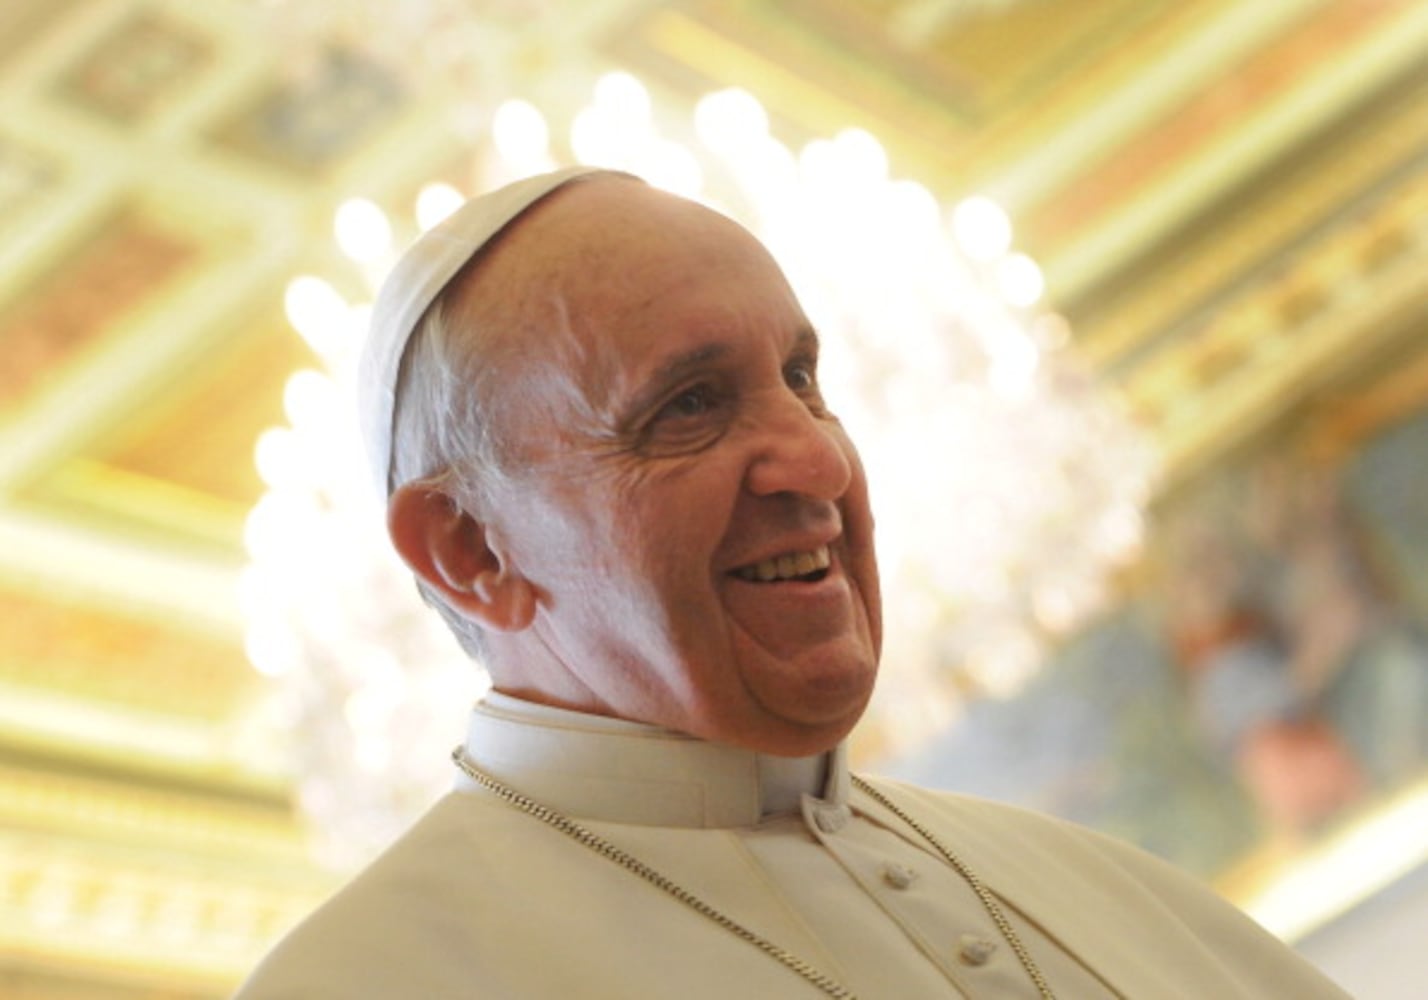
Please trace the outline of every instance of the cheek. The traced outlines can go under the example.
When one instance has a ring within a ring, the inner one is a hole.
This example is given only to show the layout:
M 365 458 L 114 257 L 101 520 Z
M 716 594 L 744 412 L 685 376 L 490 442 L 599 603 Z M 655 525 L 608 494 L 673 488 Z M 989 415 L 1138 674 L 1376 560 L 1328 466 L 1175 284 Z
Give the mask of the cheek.
M 598 533 L 588 519 L 590 511 L 572 503 L 569 496 L 551 490 L 516 490 L 501 499 L 503 555 L 509 559 L 509 569 L 545 592 L 566 592 L 570 586 L 592 578 L 599 550 L 595 544 Z
M 515 529 L 521 543 L 516 562 L 537 585 L 553 590 L 582 593 L 587 604 L 603 595 L 614 614 L 668 618 L 671 630 L 685 632 L 708 615 L 718 581 L 713 578 L 719 550 L 729 530 L 740 483 L 733 463 L 718 461 L 707 453 L 696 458 L 662 461 L 616 459 L 620 467 L 606 466 L 545 483 L 545 489 L 509 498 L 505 508 L 515 512 Z
M 662 591 L 670 586 L 672 573 L 680 564 L 680 553 L 687 553 L 688 546 L 663 530 L 658 507 L 636 505 L 627 496 L 590 486 L 576 496 L 532 505 L 529 510 L 530 528 L 525 534 L 530 547 L 529 565 L 540 568 L 541 583 L 569 594 L 580 593 L 586 606 L 608 605 L 611 615 L 625 617 L 639 613 L 642 602 L 658 608 Z
M 719 490 L 714 483 L 692 476 L 662 476 L 659 489 L 633 491 L 621 496 L 619 522 L 611 526 L 611 536 L 626 572 L 638 578 L 630 584 L 641 590 L 652 607 L 661 607 L 672 631 L 683 633 L 705 629 L 711 624 L 718 596 L 719 559 L 730 525 L 734 491 Z
M 612 483 L 611 500 L 622 523 L 622 530 L 642 536 L 649 546 L 678 544 L 708 547 L 710 538 L 717 542 L 727 528 L 741 480 L 736 464 L 714 449 L 675 459 L 645 460 Z

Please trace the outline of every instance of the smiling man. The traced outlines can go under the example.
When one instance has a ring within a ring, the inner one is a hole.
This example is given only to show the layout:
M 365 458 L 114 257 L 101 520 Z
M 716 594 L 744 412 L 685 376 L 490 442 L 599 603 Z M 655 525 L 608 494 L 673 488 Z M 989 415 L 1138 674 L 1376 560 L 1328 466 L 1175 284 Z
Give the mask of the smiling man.
M 478 337 L 481 362 L 502 373 L 499 394 L 484 407 L 502 475 L 482 480 L 462 469 L 430 469 L 395 490 L 390 516 L 397 548 L 448 604 L 486 629 L 485 657 L 498 690 L 569 709 L 637 720 L 759 751 L 800 755 L 826 750 L 852 729 L 871 693 L 877 658 L 877 585 L 866 488 L 854 449 L 822 400 L 817 380 L 818 340 L 784 279 L 763 248 L 731 220 L 628 179 L 605 177 L 572 184 L 533 209 L 472 267 L 451 299 L 450 325 Z
M 1339 991 L 1211 893 L 1135 850 L 1051 819 L 848 774 L 844 741 L 870 699 L 878 663 L 880 609 L 867 486 L 857 453 L 818 387 L 818 338 L 775 262 L 753 237 L 727 218 L 622 174 L 578 169 L 532 178 L 472 202 L 410 249 L 379 296 L 363 374 L 363 420 L 395 544 L 427 596 L 494 681 L 454 756 L 458 786 L 361 875 L 285 939 L 238 994 L 243 998 L 512 997 L 1343 997 Z

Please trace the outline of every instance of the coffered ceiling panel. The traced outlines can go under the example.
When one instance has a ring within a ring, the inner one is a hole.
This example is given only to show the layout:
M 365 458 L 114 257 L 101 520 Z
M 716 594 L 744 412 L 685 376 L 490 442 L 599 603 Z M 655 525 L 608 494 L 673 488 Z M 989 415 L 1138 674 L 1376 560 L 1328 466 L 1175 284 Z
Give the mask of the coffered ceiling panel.
M 895 174 L 920 180 L 947 202 L 985 192 L 1009 209 L 1020 247 L 1038 260 L 1077 349 L 1147 427 L 1164 453 L 1169 495 L 1276 428 L 1292 427 L 1318 455 L 1338 455 L 1428 404 L 1428 4 L 1405 0 L 684 0 L 564 5 L 553 0 L 473 0 L 461 19 L 491 54 L 448 74 L 426 54 L 402 58 L 350 26 L 378 7 L 288 0 L 10 0 L 0 7 L 0 792 L 0 992 L 49 997 L 220 996 L 260 945 L 331 882 L 308 862 L 264 700 L 271 689 L 246 660 L 237 590 L 246 513 L 263 491 L 252 456 L 258 434 L 284 420 L 283 389 L 290 372 L 318 361 L 282 318 L 284 287 L 296 273 L 323 273 L 356 296 L 363 281 L 332 245 L 332 213 L 354 194 L 405 209 L 421 182 L 439 176 L 470 187 L 475 143 L 499 98 L 535 98 L 560 134 L 601 68 L 624 67 L 645 79 L 660 102 L 684 115 L 702 93 L 736 84 L 756 94 L 789 144 L 860 125 L 884 141 Z M 35 923 L 39 900 L 70 900 L 67 920 Z M 391 40 L 415 10 L 393 4 Z

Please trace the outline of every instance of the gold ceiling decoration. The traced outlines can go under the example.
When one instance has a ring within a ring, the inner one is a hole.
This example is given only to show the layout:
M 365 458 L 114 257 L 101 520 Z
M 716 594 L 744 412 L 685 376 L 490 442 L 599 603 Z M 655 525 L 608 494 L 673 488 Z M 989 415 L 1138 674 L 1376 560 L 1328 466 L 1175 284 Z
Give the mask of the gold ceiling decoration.
M 402 207 L 431 176 L 468 177 L 469 128 L 494 110 L 462 88 L 348 48 L 292 64 L 293 45 L 273 36 L 273 4 L 10 0 L 0 15 L 0 429 L 0 979 L 35 997 L 220 996 L 264 942 L 328 883 L 303 862 L 282 762 L 265 754 L 260 677 L 245 663 L 235 594 L 244 513 L 261 492 L 251 450 L 260 429 L 281 421 L 283 380 L 311 358 L 281 320 L 283 286 L 293 273 L 336 271 L 329 227 L 335 205 L 354 194 Z M 588 93 L 594 68 L 625 66 L 673 106 L 733 84 L 756 94 L 789 144 L 861 125 L 884 140 L 893 175 L 919 179 L 945 202 L 984 192 L 1009 209 L 1022 247 L 1044 267 L 1050 304 L 1069 319 L 1077 342 L 1160 439 L 1172 492 L 1288 420 L 1329 451 L 1374 433 L 1428 402 L 1428 6 L 1411 0 L 1037 0 L 975 6 L 962 17 L 929 0 L 677 0 L 667 3 L 582 3 L 556 46 L 522 37 L 519 17 L 503 16 L 509 87 L 559 115 L 561 95 Z M 200 936 L 173 947 L 181 924 Z

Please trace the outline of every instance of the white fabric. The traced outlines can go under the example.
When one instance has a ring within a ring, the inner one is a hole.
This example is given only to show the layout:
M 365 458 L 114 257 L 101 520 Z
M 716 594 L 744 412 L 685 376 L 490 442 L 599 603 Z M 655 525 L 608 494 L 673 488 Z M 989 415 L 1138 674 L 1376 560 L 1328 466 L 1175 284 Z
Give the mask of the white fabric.
M 967 884 L 910 829 L 850 786 L 842 753 L 786 763 L 645 726 L 547 709 L 495 696 L 473 714 L 466 750 L 477 766 L 573 818 L 867 999 L 932 997 L 1031 998 L 1035 990 Z M 639 998 L 817 997 L 821 992 L 773 959 L 624 869 L 462 779 L 402 840 L 280 944 L 237 995 L 242 1000 L 330 997 Z M 1087 831 L 1006 807 L 879 782 L 881 788 L 961 855 L 1002 900 L 1010 918 L 1060 998 L 1344 998 L 1344 994 L 1213 894 L 1145 854 Z M 965 958 L 989 943 L 992 951 L 983 965 Z M 781 809 L 798 793 L 798 809 Z
M 482 769 L 540 802 L 551 804 L 582 818 L 645 825 L 713 828 L 756 825 L 771 814 L 798 810 L 803 795 L 823 792 L 828 758 L 843 751 L 807 758 L 783 758 L 711 744 L 646 725 L 539 705 L 491 692 L 474 712 L 466 744 L 468 754 Z M 458 773 L 457 789 L 474 790 L 475 781 Z M 846 801 L 846 780 L 836 794 Z M 846 767 L 834 765 L 834 773 L 846 776 Z

